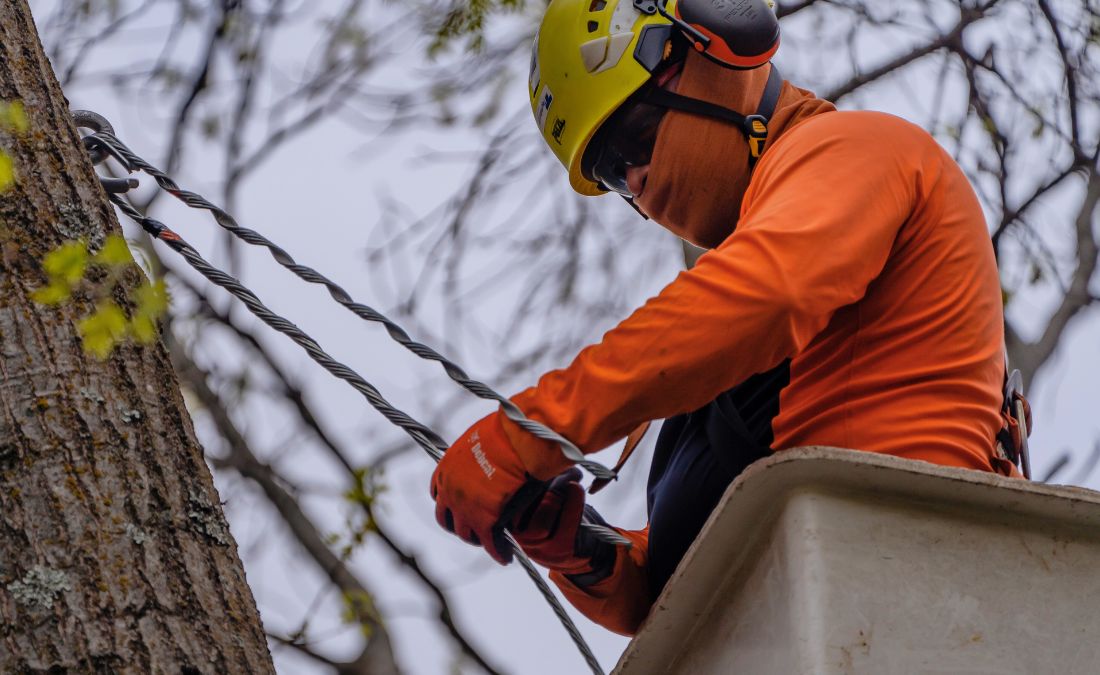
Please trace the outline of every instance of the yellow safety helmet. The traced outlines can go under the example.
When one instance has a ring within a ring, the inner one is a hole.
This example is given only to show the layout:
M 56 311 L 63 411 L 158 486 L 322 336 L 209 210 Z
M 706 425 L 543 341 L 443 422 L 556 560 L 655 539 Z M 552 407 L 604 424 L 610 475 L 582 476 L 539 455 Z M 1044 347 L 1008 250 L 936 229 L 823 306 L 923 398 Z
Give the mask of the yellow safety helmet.
M 663 58 L 670 31 L 646 31 L 647 26 L 671 27 L 671 22 L 659 13 L 645 14 L 634 7 L 633 0 L 551 0 L 533 45 L 529 82 L 529 92 L 536 123 L 545 141 L 568 170 L 570 183 L 574 190 L 585 195 L 598 195 L 606 192 L 581 173 L 581 161 L 588 144 L 599 127 L 623 102 L 649 80 L 652 70 Z M 649 69 L 634 55 L 643 39 L 646 43 L 642 50 L 650 60 Z
M 551 0 L 533 44 L 529 80 L 529 92 L 534 118 L 545 142 L 568 170 L 571 187 L 583 195 L 600 195 L 607 191 L 582 172 L 582 158 L 597 130 L 627 99 L 646 83 L 660 64 L 668 57 L 674 29 L 701 53 L 730 68 L 753 68 L 767 62 L 778 48 L 778 23 L 769 8 L 770 0 L 750 0 L 736 17 L 697 0 Z

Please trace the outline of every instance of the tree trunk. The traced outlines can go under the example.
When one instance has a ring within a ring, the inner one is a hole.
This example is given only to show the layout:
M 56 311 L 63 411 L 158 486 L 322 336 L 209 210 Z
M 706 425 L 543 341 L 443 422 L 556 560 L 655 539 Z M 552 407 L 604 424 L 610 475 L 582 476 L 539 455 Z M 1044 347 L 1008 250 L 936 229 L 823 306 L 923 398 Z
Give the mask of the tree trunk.
M 65 240 L 82 238 L 94 246 L 119 228 L 68 116 L 67 106 L 41 47 L 26 0 L 0 1 L 0 100 L 22 100 L 29 116 L 30 130 L 21 136 L 0 132 L 0 144 L 16 164 L 17 184 L 0 196 L 0 570 L 0 673 L 271 673 L 273 668 L 258 613 L 163 344 L 123 347 L 102 363 L 84 354 L 75 321 L 91 312 L 89 299 L 79 297 L 61 308 L 36 305 L 28 295 L 45 282 L 42 257 Z M 140 274 L 134 269 L 122 286 L 138 283 Z

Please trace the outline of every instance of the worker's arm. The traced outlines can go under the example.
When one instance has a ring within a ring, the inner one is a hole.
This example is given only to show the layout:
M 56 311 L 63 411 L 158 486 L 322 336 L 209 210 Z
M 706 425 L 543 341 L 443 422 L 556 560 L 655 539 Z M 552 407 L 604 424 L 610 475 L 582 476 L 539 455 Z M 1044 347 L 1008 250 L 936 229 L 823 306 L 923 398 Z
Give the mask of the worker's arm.
M 551 578 L 575 607 L 594 622 L 616 632 L 626 635 L 633 634 L 647 614 L 652 601 L 646 570 L 648 546 L 648 527 L 640 531 L 625 531 L 615 528 L 632 542 L 632 548 L 605 542 L 581 527 L 581 518 L 607 526 L 596 510 L 585 503 L 585 493 L 579 482 L 582 472 L 572 467 L 550 481 L 542 495 L 511 523 L 512 534 L 531 560 L 551 570 Z
M 622 546 L 615 547 L 615 561 L 610 574 L 606 578 L 590 583 L 581 575 L 570 575 L 557 571 L 551 571 L 550 578 L 559 588 L 572 605 L 592 621 L 614 632 L 629 636 L 634 635 L 647 615 L 652 603 L 646 568 L 648 545 L 648 527 L 639 531 L 617 530 L 633 542 L 633 546 L 628 550 Z
M 738 228 L 729 238 L 606 335 L 600 343 L 584 349 L 568 367 L 545 374 L 536 385 L 513 398 L 527 416 L 539 420 L 573 441 L 585 452 L 595 452 L 622 438 L 640 423 L 697 409 L 730 387 L 799 353 L 827 325 L 835 310 L 859 300 L 885 264 L 898 231 L 915 208 L 922 189 L 934 181 L 941 157 L 906 124 L 883 115 L 882 128 L 871 131 L 877 147 L 871 151 L 858 129 L 845 130 L 843 116 L 823 115 L 808 133 L 797 127 L 765 156 L 748 191 Z M 530 474 L 543 478 L 558 474 L 567 464 L 559 451 L 506 420 L 503 427 Z

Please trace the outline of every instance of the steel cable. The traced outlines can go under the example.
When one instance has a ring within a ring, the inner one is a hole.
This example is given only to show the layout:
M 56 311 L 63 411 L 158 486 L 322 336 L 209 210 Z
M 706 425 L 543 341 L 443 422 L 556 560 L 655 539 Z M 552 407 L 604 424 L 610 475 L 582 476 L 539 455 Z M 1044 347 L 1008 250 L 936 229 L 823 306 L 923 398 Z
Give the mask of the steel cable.
M 347 366 L 335 360 L 312 338 L 293 323 L 269 310 L 257 296 L 232 276 L 210 265 L 195 249 L 164 224 L 141 213 L 106 184 L 111 201 L 126 215 L 140 224 L 145 230 L 181 255 L 190 265 L 211 282 L 225 289 L 244 303 L 251 312 L 274 329 L 285 334 L 305 350 L 310 357 L 335 376 L 347 382 L 388 420 L 408 433 L 432 458 L 439 462 L 448 445 L 433 431 L 390 404 L 377 389 Z M 602 675 L 603 671 L 581 634 L 545 581 L 509 532 L 504 531 L 515 557 L 548 603 L 593 672 Z M 79 110 L 73 114 L 78 124 L 109 134 L 119 146 L 112 146 L 102 139 L 89 136 L 82 139 L 96 164 L 104 159 L 104 149 L 114 156 L 129 170 L 149 165 L 114 137 L 109 122 L 97 114 Z M 586 521 L 583 526 L 600 538 L 617 544 L 629 541 L 611 528 Z M 299 266 L 284 252 L 289 262 L 287 266 L 318 277 L 316 283 L 326 284 L 323 276 L 312 270 Z M 343 290 L 333 284 L 330 293 L 339 301 L 337 293 L 342 294 L 349 304 L 355 305 Z M 370 308 L 358 305 L 361 309 L 372 312 L 401 333 L 411 342 L 401 329 Z M 437 354 L 431 360 L 439 360 L 445 367 L 449 363 Z M 491 393 L 487 386 L 470 380 L 476 385 Z M 273 254 L 281 250 L 268 242 Z M 451 364 L 458 374 L 465 375 L 460 368 Z M 122 186 L 121 192 L 134 185 L 130 183 Z M 161 174 L 164 179 L 175 185 L 168 176 Z M 423 349 L 434 354 L 430 349 L 421 345 Z M 204 203 L 202 197 L 191 195 Z
M 424 344 L 414 341 L 399 325 L 372 308 L 352 300 L 345 290 L 314 269 L 298 264 L 289 254 L 259 233 L 238 225 L 233 217 L 198 194 L 183 190 L 168 176 L 132 151 L 113 134 L 106 119 L 88 111 L 78 111 L 73 114 L 79 123 L 98 130 L 95 134 L 84 137 L 85 144 L 94 160 L 102 160 L 104 151 L 118 159 L 129 171 L 140 170 L 153 177 L 162 188 L 192 208 L 209 211 L 224 228 L 248 243 L 267 248 L 278 262 L 304 280 L 325 286 L 335 300 L 364 320 L 383 324 L 390 336 L 401 345 L 422 358 L 439 362 L 451 378 L 479 397 L 499 401 L 506 415 L 526 430 L 542 438 L 560 443 L 567 458 L 571 455 L 566 446 L 583 458 L 583 454 L 569 441 L 544 425 L 529 419 L 509 400 L 482 383 L 469 377 L 463 369 Z M 581 526 L 598 539 L 610 544 L 630 548 L 634 544 L 614 529 L 591 520 L 585 515 Z M 615 479 L 616 474 L 600 464 L 582 459 L 581 464 L 599 478 Z M 410 431 L 390 415 L 403 413 L 386 403 L 389 413 L 375 406 L 392 422 Z M 439 438 L 426 427 L 414 422 L 426 433 Z M 379 395 L 375 390 L 375 395 L 366 397 L 372 405 Z M 136 217 L 145 217 L 135 210 Z
M 300 264 L 286 251 L 256 231 L 240 226 L 232 216 L 197 193 L 182 189 L 173 179 L 136 154 L 110 131 L 102 130 L 89 137 L 103 144 L 115 156 L 123 160 L 133 169 L 139 170 L 153 177 L 161 188 L 191 208 L 209 211 L 215 220 L 221 227 L 248 244 L 266 248 L 278 263 L 305 281 L 324 286 L 334 300 L 363 320 L 382 324 L 392 339 L 422 359 L 438 362 L 450 378 L 467 390 L 481 398 L 498 402 L 506 416 L 526 431 L 538 437 L 558 444 L 566 458 L 586 469 L 597 478 L 611 480 L 617 476 L 614 472 L 597 462 L 587 459 L 576 445 L 547 426 L 529 418 L 511 401 L 484 383 L 472 378 L 459 366 L 425 344 L 413 340 L 403 328 L 377 310 L 354 300 L 346 290 L 313 268 Z M 618 538 L 617 543 L 629 545 L 627 541 Z
M 211 265 L 189 244 L 164 224 L 139 212 L 135 207 L 119 195 L 108 194 L 110 201 L 152 236 L 163 242 L 183 257 L 192 267 L 213 284 L 223 288 L 243 303 L 258 318 L 275 330 L 287 336 L 306 351 L 312 359 L 336 377 L 347 382 L 364 396 L 368 402 L 388 420 L 403 430 L 438 463 L 448 446 L 438 435 L 389 403 L 378 390 L 349 367 L 334 359 L 312 338 L 292 322 L 273 312 L 250 290 L 232 276 Z M 578 629 L 537 569 L 509 532 L 505 531 L 505 536 L 512 548 L 513 555 L 548 603 L 593 672 L 598 675 L 604 675 L 602 668 Z

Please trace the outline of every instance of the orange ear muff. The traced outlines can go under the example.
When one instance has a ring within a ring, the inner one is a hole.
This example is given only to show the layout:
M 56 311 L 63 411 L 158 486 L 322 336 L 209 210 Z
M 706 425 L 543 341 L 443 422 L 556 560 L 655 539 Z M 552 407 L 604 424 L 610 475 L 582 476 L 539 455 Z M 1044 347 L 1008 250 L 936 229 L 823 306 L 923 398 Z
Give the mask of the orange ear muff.
M 764 0 L 679 0 L 675 7 L 675 17 L 696 31 L 698 35 L 686 34 L 696 49 L 719 64 L 738 69 L 751 69 L 766 64 L 778 50 L 780 31 L 777 17 Z M 700 36 L 707 38 L 701 41 Z

